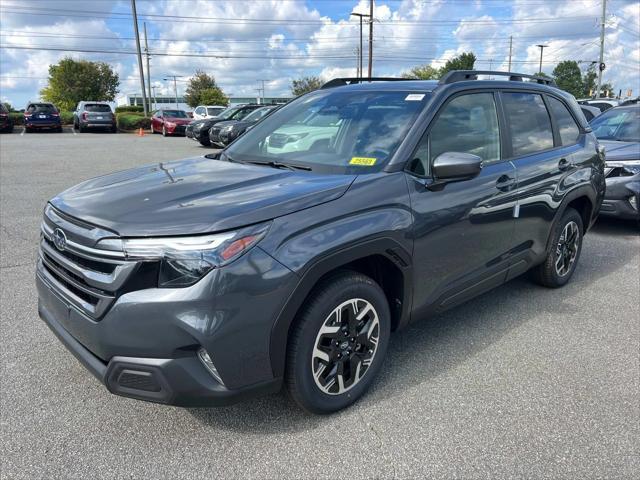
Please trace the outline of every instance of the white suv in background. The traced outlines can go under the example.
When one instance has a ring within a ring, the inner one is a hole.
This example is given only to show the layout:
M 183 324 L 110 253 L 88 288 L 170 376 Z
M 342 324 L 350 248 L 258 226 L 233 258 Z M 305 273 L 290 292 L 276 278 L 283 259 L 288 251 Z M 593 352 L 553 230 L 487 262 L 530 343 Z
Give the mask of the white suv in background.
M 225 109 L 228 107 L 217 105 L 202 105 L 196 107 L 193 113 L 193 119 L 195 120 L 211 118 L 215 117 Z

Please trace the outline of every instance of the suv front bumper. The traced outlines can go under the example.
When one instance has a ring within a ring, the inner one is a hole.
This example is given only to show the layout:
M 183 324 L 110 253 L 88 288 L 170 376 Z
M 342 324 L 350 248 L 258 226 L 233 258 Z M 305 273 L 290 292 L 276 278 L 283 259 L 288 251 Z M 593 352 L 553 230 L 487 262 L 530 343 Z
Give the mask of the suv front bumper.
M 106 363 L 94 355 L 79 342 L 56 320 L 51 312 L 39 300 L 39 312 L 40 316 L 63 344 L 96 378 L 104 384 L 111 393 L 148 401 L 186 407 L 219 406 L 229 405 L 245 399 L 260 395 L 277 392 L 281 387 L 282 379 L 274 379 L 247 387 L 230 390 L 219 383 L 203 368 L 196 356 L 168 359 L 115 356 Z
M 39 315 L 62 342 L 80 361 L 112 393 L 143 400 L 180 406 L 214 406 L 230 404 L 249 397 L 277 391 L 283 380 L 274 376 L 270 361 L 269 342 L 274 321 L 298 280 L 295 275 L 256 246 L 252 251 L 229 265 L 211 272 L 192 287 L 177 289 L 148 289 L 122 294 L 100 320 L 90 318 L 68 302 L 39 262 L 36 277 L 39 298 L 38 305 Z M 218 382 L 196 355 L 200 347 L 210 354 L 223 382 Z M 241 277 L 246 278 L 240 286 L 237 279 Z

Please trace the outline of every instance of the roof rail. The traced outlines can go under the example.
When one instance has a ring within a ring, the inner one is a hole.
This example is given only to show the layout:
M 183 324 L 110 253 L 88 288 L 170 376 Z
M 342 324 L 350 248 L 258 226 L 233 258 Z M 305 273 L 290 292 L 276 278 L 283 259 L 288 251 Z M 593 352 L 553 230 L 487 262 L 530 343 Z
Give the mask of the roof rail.
M 515 81 L 522 82 L 524 78 L 526 78 L 539 84 L 554 86 L 557 86 L 553 79 L 532 75 L 510 72 L 479 70 L 455 70 L 449 72 L 443 77 L 440 79 L 439 84 L 449 84 L 461 81 L 473 80 L 477 80 L 478 75 L 507 76 L 509 77 L 508 81 Z
M 354 84 L 360 83 L 371 82 L 398 81 L 404 81 L 409 80 L 405 78 L 389 77 L 365 77 L 361 78 L 355 77 L 345 77 L 343 78 L 336 78 L 329 81 L 322 85 L 321 89 L 325 89 Z

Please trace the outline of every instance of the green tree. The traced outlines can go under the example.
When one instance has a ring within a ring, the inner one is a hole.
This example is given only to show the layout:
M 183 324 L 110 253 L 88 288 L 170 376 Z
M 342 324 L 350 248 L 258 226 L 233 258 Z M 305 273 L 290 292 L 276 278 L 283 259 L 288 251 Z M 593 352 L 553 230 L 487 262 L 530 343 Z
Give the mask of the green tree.
M 119 82 L 119 75 L 105 62 L 94 62 L 66 57 L 57 64 L 49 66 L 48 85 L 41 90 L 40 94 L 43 100 L 54 103 L 61 110 L 73 110 L 79 101 L 85 100 L 104 101 L 113 101 L 118 90 Z
M 200 70 L 197 70 L 194 76 L 190 79 L 185 92 L 185 102 L 191 107 L 195 107 L 199 105 L 227 105 L 229 100 L 220 87 L 216 83 L 215 78 Z
M 465 52 L 461 54 L 448 60 L 443 67 L 440 68 L 439 73 L 440 78 L 450 71 L 457 70 L 474 70 L 474 66 L 476 59 L 476 55 L 472 52 Z
M 413 68 L 408 72 L 403 73 L 402 76 L 403 78 L 412 79 L 427 80 L 438 79 L 440 75 L 438 69 L 434 68 L 429 65 L 424 65 L 420 66 L 417 66 Z
M 9 112 L 13 112 L 15 111 L 11 103 L 7 102 L 3 102 L 3 104 L 7 110 Z
M 316 76 L 309 76 L 298 79 L 292 80 L 291 87 L 291 91 L 294 96 L 298 96 L 312 91 L 317 90 L 324 84 L 321 78 Z
M 578 63 L 572 60 L 566 60 L 557 64 L 552 73 L 554 79 L 558 87 L 566 91 L 579 98 L 582 94 L 584 90 L 582 76 Z
M 451 70 L 473 70 L 476 59 L 475 53 L 469 52 L 465 52 L 448 60 L 443 67 L 436 69 L 428 65 L 417 66 L 406 72 L 401 76 L 404 78 L 426 80 L 439 79 Z

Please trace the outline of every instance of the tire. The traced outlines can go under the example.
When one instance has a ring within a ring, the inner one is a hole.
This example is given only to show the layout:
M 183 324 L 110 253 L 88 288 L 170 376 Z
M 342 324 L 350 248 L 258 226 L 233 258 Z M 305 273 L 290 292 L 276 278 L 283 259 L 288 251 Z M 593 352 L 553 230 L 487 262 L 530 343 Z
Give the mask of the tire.
M 541 285 L 550 288 L 558 288 L 567 284 L 575 271 L 581 252 L 584 229 L 581 215 L 574 208 L 567 208 L 560 220 L 554 225 L 551 235 L 547 255 L 543 263 L 537 266 L 532 272 L 534 280 Z
M 167 137 L 168 135 L 167 130 L 166 132 L 166 128 L 163 124 L 162 131 L 162 135 L 163 137 Z
M 203 138 L 198 139 L 199 143 L 203 146 L 211 146 L 211 144 L 208 133 L 207 131 L 206 136 L 205 134 Z
M 58 133 L 62 133 L 63 131 L 63 127 L 61 126 L 57 128 L 56 131 Z
M 78 128 L 78 132 L 80 133 L 84 133 L 86 132 L 86 128 L 81 125 L 83 124 L 79 123 Z
M 351 271 L 341 271 L 323 281 L 312 291 L 296 318 L 287 349 L 285 380 L 290 395 L 302 408 L 312 413 L 325 414 L 340 410 L 352 404 L 365 393 L 382 367 L 390 336 L 390 313 L 386 296 L 377 283 L 365 275 Z M 337 324 L 337 311 L 341 311 L 342 327 Z M 358 322 L 356 313 L 364 317 Z

